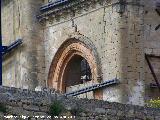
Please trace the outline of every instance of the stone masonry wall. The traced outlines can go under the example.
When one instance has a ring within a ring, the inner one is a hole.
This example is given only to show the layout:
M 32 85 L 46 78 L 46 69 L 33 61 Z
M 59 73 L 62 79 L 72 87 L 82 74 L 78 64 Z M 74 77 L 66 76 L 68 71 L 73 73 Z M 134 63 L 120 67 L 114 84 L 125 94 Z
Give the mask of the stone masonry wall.
M 6 116 L 6 117 L 10 115 L 21 117 L 26 117 L 30 116 L 30 120 L 34 120 L 39 116 L 43 117 L 46 117 L 42 119 L 40 118 L 37 120 L 49 120 L 49 116 L 48 112 L 50 104 L 56 100 L 60 101 L 63 105 L 67 111 L 61 115 L 63 115 L 69 117 L 76 120 L 159 120 L 160 118 L 160 109 L 158 109 L 143 107 L 131 105 L 127 105 L 114 102 L 113 103 L 109 102 L 94 100 L 82 99 L 78 99 L 70 97 L 66 97 L 57 93 L 52 89 L 44 89 L 41 91 L 33 91 L 24 89 L 20 89 L 8 87 L 0 87 L 0 103 L 7 106 L 7 112 L 6 114 L 0 113 L 0 119 L 5 119 L 4 116 Z M 73 110 L 79 110 L 78 114 L 72 114 L 69 112 Z
M 79 34 L 89 39 L 91 43 L 93 43 L 95 50 L 98 54 L 100 61 L 101 71 L 102 71 L 101 75 L 102 81 L 113 79 L 117 77 L 121 82 L 120 86 L 110 87 L 103 90 L 103 100 L 113 101 L 125 103 L 130 103 L 140 105 L 144 104 L 144 68 L 144 49 L 143 51 L 144 43 L 144 32 L 143 34 L 144 26 L 144 8 L 139 1 L 126 0 L 131 4 L 126 4 L 125 9 L 123 14 L 118 13 L 118 8 L 114 3 L 118 3 L 118 0 L 112 0 L 110 1 L 102 0 L 99 1 L 89 1 L 84 4 L 74 7 L 74 9 L 71 8 L 56 14 L 52 16 L 50 15 L 45 21 L 44 35 L 45 49 L 45 58 L 46 72 L 45 70 L 46 80 L 48 74 L 51 63 L 59 47 L 70 37 L 75 34 Z
M 44 78 L 44 54 L 43 31 L 42 27 L 38 22 L 36 16 L 39 12 L 39 7 L 43 4 L 43 0 L 2 0 L 2 36 L 3 46 L 7 46 L 12 43 L 16 40 L 18 39 L 22 39 L 23 41 L 23 45 L 17 48 L 9 54 L 4 57 L 3 62 L 3 85 L 6 86 L 18 87 L 19 88 L 34 89 L 38 86 L 45 86 L 46 82 Z

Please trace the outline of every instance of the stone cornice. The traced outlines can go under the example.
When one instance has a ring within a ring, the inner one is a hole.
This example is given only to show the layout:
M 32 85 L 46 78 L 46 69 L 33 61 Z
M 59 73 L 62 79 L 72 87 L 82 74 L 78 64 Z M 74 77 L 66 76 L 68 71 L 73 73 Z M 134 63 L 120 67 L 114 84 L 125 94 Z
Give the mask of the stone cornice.
M 103 7 L 104 6 L 113 6 L 118 4 L 133 5 L 139 6 L 143 6 L 138 3 L 134 2 L 124 2 L 122 3 L 118 1 L 120 0 L 73 0 L 70 2 L 68 2 L 65 4 L 60 5 L 48 10 L 44 12 L 41 12 L 37 17 L 39 21 L 40 22 L 44 22 L 44 21 L 56 18 L 58 18 L 58 16 L 61 16 L 65 14 L 65 15 L 69 15 L 73 17 L 74 17 L 76 12 L 79 11 L 83 10 L 88 11 L 90 7 L 91 8 L 95 9 L 95 6 L 98 5 Z
M 38 20 L 41 22 L 45 20 L 48 20 L 50 18 L 56 18 L 54 17 L 59 16 L 63 14 L 63 13 L 72 15 L 74 16 L 74 12 L 78 10 L 85 9 L 86 11 L 89 7 L 94 6 L 97 4 L 103 5 L 108 2 L 106 1 L 108 0 L 73 0 L 72 2 L 68 2 L 68 3 L 57 6 L 54 8 L 44 12 L 41 12 L 40 15 L 37 16 Z

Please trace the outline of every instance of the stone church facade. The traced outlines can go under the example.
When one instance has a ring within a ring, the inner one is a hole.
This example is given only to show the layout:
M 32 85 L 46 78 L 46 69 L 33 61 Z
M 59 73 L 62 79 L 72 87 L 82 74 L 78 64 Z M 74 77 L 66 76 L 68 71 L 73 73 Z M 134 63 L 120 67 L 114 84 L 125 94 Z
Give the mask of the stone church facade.
M 157 85 L 154 89 L 150 87 L 150 83 L 156 83 L 145 59 L 145 54 L 160 56 L 160 30 L 159 26 L 160 22 L 160 0 L 71 0 L 65 1 L 56 4 L 54 0 L 2 0 L 2 37 L 4 45 L 8 45 L 18 38 L 22 38 L 23 44 L 3 58 L 3 85 L 8 86 L 27 89 L 37 89 L 45 87 L 53 88 L 63 93 L 73 91 L 81 88 L 117 78 L 121 82 L 117 85 L 107 87 L 84 94 L 78 97 L 83 97 L 99 99 L 115 102 L 126 103 L 140 105 L 144 105 L 145 101 L 160 96 Z M 158 58 L 150 58 L 154 70 L 157 77 L 160 79 L 160 59 Z M 48 6 L 52 3 L 55 3 L 54 6 Z

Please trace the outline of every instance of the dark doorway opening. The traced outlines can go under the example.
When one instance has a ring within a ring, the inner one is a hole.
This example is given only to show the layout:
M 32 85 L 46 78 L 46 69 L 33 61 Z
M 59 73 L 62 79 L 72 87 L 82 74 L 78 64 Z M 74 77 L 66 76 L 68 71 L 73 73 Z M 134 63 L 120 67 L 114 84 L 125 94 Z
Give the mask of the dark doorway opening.
M 63 77 L 65 88 L 68 87 L 77 85 L 86 83 L 87 82 L 92 80 L 91 70 L 89 65 L 86 59 L 85 60 L 82 56 L 78 55 L 74 55 L 68 63 L 64 72 L 64 76 Z M 65 91 L 66 93 L 66 90 Z

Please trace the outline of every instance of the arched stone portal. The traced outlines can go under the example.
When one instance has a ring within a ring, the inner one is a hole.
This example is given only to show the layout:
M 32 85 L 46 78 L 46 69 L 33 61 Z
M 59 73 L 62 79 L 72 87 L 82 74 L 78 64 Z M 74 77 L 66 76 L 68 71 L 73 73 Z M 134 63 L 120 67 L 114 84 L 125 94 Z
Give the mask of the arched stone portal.
M 71 39 L 66 40 L 60 47 L 55 55 L 50 67 L 48 78 L 48 85 L 50 88 L 54 88 L 59 91 L 63 93 L 67 92 L 66 91 L 66 87 L 68 87 L 66 80 L 67 74 L 66 74 L 69 64 L 74 63 L 77 59 L 77 63 L 79 63 L 84 59 L 85 60 L 86 60 L 90 70 L 91 76 L 91 81 L 89 81 L 93 84 L 100 82 L 99 77 L 100 79 L 100 65 L 98 65 L 99 61 L 97 61 L 97 54 L 93 52 L 92 48 L 87 45 L 83 42 L 78 39 L 74 38 L 69 38 Z M 102 91 L 97 90 L 99 91 L 94 91 L 94 98 L 98 99 L 102 99 Z M 73 69 L 78 72 L 78 70 L 76 70 L 81 68 L 78 68 L 78 64 L 74 69 L 73 65 L 72 66 L 72 70 L 73 72 Z M 76 76 L 78 77 L 74 79 L 81 79 L 81 78 L 80 74 Z M 76 83 L 77 82 L 74 82 L 74 86 Z M 91 47 L 91 44 L 90 45 Z M 71 68 L 71 65 L 70 66 Z M 79 71 L 80 72 L 80 70 Z

